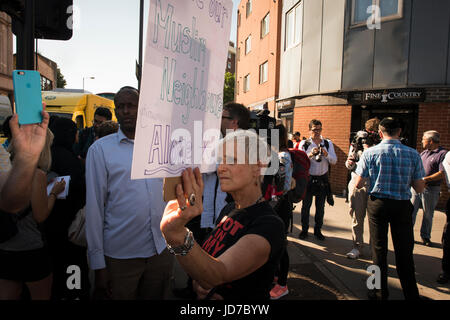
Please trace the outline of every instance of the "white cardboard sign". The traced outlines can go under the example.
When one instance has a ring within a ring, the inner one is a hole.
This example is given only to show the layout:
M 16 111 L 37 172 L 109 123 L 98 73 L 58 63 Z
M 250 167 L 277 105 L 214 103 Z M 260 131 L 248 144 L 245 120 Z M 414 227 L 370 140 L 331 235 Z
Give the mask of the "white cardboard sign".
M 150 0 L 149 19 L 144 63 L 133 156 L 132 179 L 172 177 L 177 176 L 187 167 L 200 167 L 202 172 L 210 172 L 216 170 L 216 164 L 210 161 L 210 155 L 214 144 L 219 139 L 223 99 L 224 74 L 226 66 L 233 5 L 231 0 Z

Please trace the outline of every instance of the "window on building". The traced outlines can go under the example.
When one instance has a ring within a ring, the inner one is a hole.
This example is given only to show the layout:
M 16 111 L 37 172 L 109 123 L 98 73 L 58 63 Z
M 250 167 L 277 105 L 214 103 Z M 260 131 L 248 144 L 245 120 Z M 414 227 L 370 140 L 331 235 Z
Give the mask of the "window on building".
M 231 70 L 231 63 L 229 60 L 228 65 L 228 70 Z
M 261 38 L 264 38 L 269 32 L 270 19 L 270 15 L 268 12 L 267 14 L 261 21 Z
M 264 83 L 268 81 L 268 61 L 267 61 L 262 64 L 261 64 L 259 69 L 260 71 L 260 78 L 259 82 L 260 84 Z
M 403 0 L 353 0 L 352 25 L 355 26 L 360 26 L 365 25 L 369 23 L 376 24 L 378 16 L 380 18 L 379 22 L 387 21 L 395 19 L 400 19 L 403 15 Z
M 250 74 L 247 74 L 244 78 L 244 93 L 249 91 L 250 89 Z
M 252 10 L 252 0 L 248 0 L 246 4 L 246 17 L 247 17 L 251 14 Z
M 237 28 L 238 27 L 239 29 L 241 22 L 241 14 L 239 10 L 238 11 Z
M 41 90 L 44 91 L 49 91 L 53 89 L 53 85 L 51 80 L 50 80 L 44 76 L 41 75 Z
M 245 50 L 246 56 L 251 50 L 251 35 L 246 39 L 245 44 Z
M 286 13 L 285 40 L 285 50 L 286 50 L 300 44 L 302 36 L 303 14 L 303 0 L 299 4 Z

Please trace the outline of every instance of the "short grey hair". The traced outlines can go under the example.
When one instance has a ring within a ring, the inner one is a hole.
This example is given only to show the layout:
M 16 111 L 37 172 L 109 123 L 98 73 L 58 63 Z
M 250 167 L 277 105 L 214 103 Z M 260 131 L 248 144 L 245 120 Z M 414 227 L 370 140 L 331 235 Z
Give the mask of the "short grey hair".
M 439 143 L 440 141 L 440 136 L 439 132 L 438 132 L 434 130 L 432 130 L 424 132 L 423 137 L 428 138 L 426 139 L 431 140 L 435 143 Z

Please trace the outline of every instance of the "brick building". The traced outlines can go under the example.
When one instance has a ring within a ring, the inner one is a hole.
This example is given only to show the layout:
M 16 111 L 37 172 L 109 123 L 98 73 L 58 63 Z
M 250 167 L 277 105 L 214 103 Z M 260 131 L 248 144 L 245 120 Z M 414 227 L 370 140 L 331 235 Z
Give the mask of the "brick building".
M 13 67 L 13 35 L 11 29 L 11 19 L 8 15 L 3 12 L 0 12 L 0 95 L 8 96 L 9 100 L 12 101 L 13 93 L 12 75 Z
M 268 105 L 268 108 L 271 112 L 271 116 L 275 116 L 275 107 L 278 96 L 279 89 L 280 33 L 281 11 L 282 1 L 241 0 L 238 8 L 237 29 L 237 55 L 236 78 L 236 101 L 245 105 L 252 110 L 263 109 L 263 105 Z
M 437 129 L 441 134 L 441 144 L 450 150 L 450 2 L 444 1 L 396 0 L 385 2 L 374 0 L 369 4 L 380 5 L 379 10 L 367 13 L 367 0 L 284 0 L 282 10 L 282 18 L 280 76 L 280 90 L 277 102 L 277 116 L 294 131 L 300 131 L 304 137 L 309 137 L 308 122 L 315 117 L 323 122 L 323 136 L 331 139 L 335 145 L 339 163 L 331 168 L 331 184 L 334 193 L 341 194 L 346 187 L 348 172 L 344 165 L 349 146 L 351 134 L 363 128 L 365 121 L 375 116 L 381 119 L 389 115 L 400 118 L 404 121 L 403 135 L 408 145 L 422 152 L 421 139 L 424 131 Z M 440 202 L 448 197 L 445 187 Z

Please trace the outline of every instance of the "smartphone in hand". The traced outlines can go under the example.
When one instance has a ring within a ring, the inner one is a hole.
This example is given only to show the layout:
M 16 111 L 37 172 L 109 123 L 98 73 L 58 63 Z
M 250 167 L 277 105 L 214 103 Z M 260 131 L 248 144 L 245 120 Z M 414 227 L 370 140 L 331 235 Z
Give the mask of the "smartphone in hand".
M 15 106 L 15 111 L 18 115 L 19 124 L 23 125 L 25 124 L 42 123 L 42 113 L 43 108 L 42 104 L 41 81 L 40 73 L 38 71 L 28 70 L 14 70 L 12 75 L 13 79 Z

